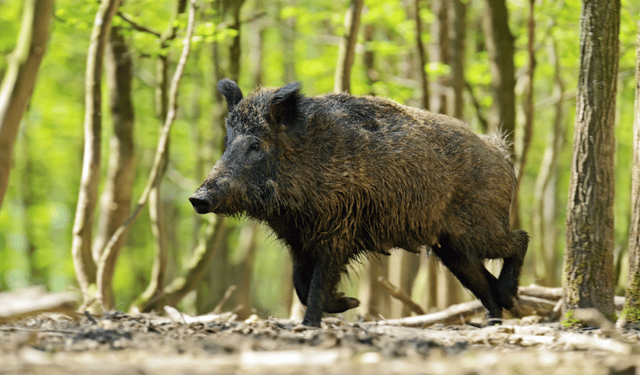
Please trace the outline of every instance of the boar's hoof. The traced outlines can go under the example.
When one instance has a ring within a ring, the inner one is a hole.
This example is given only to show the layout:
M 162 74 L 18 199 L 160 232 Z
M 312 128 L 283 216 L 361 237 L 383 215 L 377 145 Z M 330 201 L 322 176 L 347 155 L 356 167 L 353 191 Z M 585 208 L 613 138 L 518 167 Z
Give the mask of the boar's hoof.
M 345 311 L 359 306 L 359 300 L 355 298 L 349 297 L 345 297 L 344 293 L 340 292 L 333 295 L 331 300 L 326 303 L 323 310 L 328 313 L 340 313 Z
M 204 199 L 197 197 L 193 196 L 189 198 L 189 200 L 193 206 L 196 212 L 200 214 L 204 214 L 212 211 L 212 203 L 210 200 Z

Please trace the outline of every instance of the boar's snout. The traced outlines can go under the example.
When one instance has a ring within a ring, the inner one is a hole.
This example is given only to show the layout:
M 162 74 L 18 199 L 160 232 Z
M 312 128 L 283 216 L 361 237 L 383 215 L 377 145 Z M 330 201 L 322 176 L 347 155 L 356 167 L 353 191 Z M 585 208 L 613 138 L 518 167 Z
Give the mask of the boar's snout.
M 189 200 L 193 206 L 196 212 L 200 214 L 205 214 L 213 211 L 213 201 L 204 188 L 199 188 L 189 199 Z

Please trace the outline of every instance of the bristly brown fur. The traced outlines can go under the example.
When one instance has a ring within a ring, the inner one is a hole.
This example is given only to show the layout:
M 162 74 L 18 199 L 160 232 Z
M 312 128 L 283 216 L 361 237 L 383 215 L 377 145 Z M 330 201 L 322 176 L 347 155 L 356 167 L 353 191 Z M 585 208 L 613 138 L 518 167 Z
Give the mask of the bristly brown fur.
M 294 282 L 301 301 L 308 306 L 304 324 L 318 326 L 323 311 L 338 312 L 357 306 L 357 300 L 339 294 L 335 288 L 350 261 L 365 253 L 387 254 L 396 246 L 415 253 L 422 246 L 430 246 L 435 254 L 485 305 L 491 319 L 500 319 L 502 308 L 512 309 L 528 238 L 524 231 L 510 231 L 509 209 L 516 185 L 515 173 L 504 138 L 498 134 L 477 136 L 460 120 L 401 105 L 388 99 L 367 96 L 357 97 L 345 93 L 308 97 L 301 96 L 299 84 L 291 84 L 279 89 L 261 89 L 244 98 L 236 84 L 224 79 L 219 86 L 230 106 L 227 121 L 227 150 L 202 186 L 191 199 L 197 211 L 230 214 L 241 212 L 267 223 L 289 247 L 294 261 Z M 484 259 L 506 259 L 501 274 L 497 280 L 483 266 Z

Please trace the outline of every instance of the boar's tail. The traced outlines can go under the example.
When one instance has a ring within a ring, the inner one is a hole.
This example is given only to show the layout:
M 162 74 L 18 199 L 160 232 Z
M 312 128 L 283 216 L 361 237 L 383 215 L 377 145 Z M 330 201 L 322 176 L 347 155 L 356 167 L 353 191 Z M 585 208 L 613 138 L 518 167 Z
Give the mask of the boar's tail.
M 497 149 L 504 158 L 510 162 L 513 163 L 510 151 L 509 150 L 511 146 L 507 140 L 507 134 L 499 129 L 497 132 L 483 135 L 480 135 L 484 142 L 493 148 Z

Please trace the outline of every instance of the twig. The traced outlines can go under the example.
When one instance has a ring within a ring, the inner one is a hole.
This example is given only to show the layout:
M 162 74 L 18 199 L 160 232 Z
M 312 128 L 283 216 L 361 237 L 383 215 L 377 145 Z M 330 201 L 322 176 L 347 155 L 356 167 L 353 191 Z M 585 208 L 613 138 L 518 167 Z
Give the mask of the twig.
M 424 310 L 409 297 L 398 288 L 392 284 L 384 277 L 380 276 L 378 280 L 391 296 L 399 300 L 412 311 L 418 315 L 423 315 L 425 314 Z
M 130 16 L 125 13 L 121 11 L 117 11 L 116 14 L 118 16 L 123 20 L 129 24 L 134 30 L 151 34 L 159 38 L 161 37 L 161 34 L 158 32 L 140 24 L 134 21 Z
M 151 189 L 158 184 L 162 177 L 161 166 L 164 155 L 167 151 L 170 131 L 176 117 L 178 88 L 181 80 L 190 51 L 192 37 L 194 30 L 196 4 L 195 0 L 190 0 L 187 30 L 186 33 L 183 50 L 179 60 L 170 86 L 169 97 L 169 108 L 165 122 L 161 131 L 152 169 L 146 186 L 133 213 L 116 231 L 112 236 L 106 246 L 99 260 L 97 280 L 98 291 L 96 296 L 98 301 L 103 309 L 107 310 L 112 307 L 105 304 L 104 296 L 111 291 L 111 285 L 117 253 L 113 251 L 114 246 L 126 230 L 137 217 L 148 201 Z
M 220 314 L 224 305 L 230 298 L 237 289 L 236 285 L 231 285 L 227 290 L 222 298 L 212 311 L 211 315 L 212 314 Z
M 483 114 L 483 110 L 481 105 L 478 100 L 474 94 L 473 88 L 469 82 L 465 80 L 465 85 L 472 101 L 473 106 L 476 111 L 476 115 L 478 120 L 480 124 L 481 129 L 486 132 L 488 129 L 488 122 L 486 118 Z
M 79 334 L 83 331 L 79 330 L 53 329 L 31 328 L 25 327 L 10 326 L 8 327 L 0 327 L 0 331 L 5 332 L 21 332 L 44 333 L 51 333 L 72 334 Z

